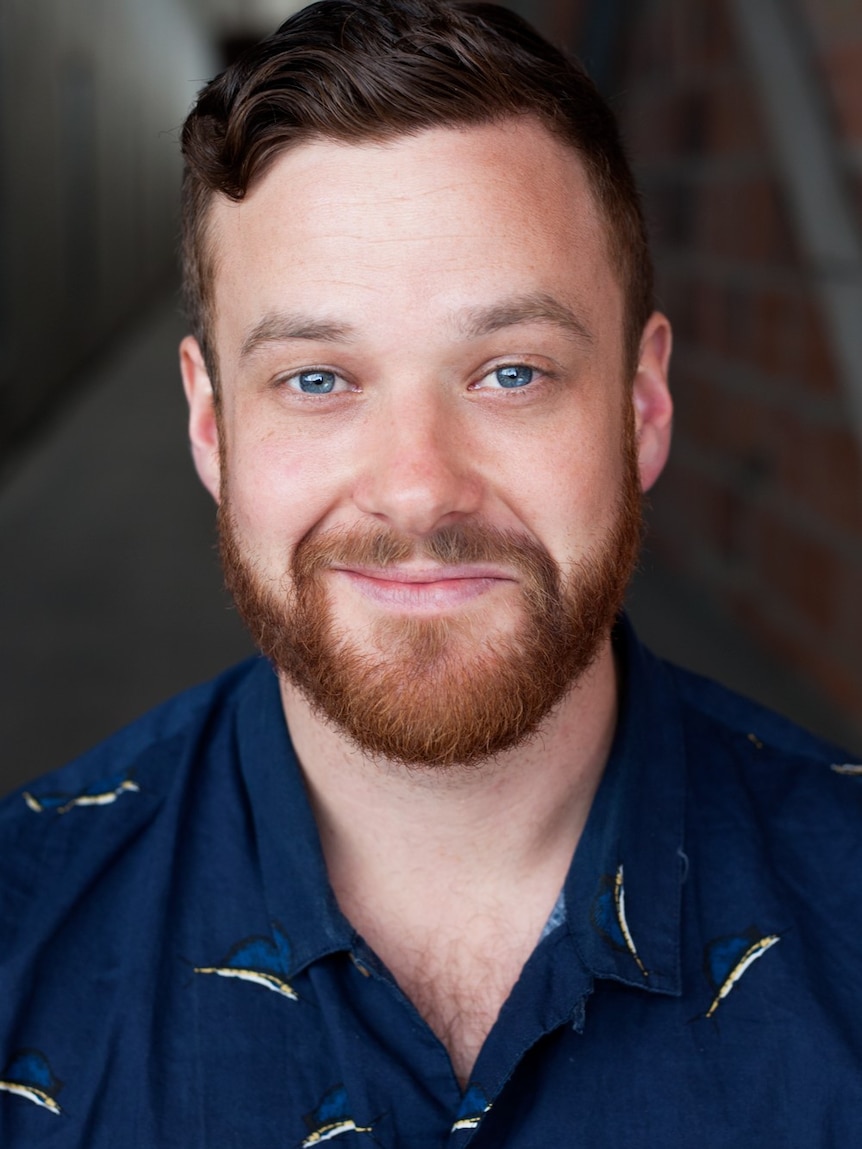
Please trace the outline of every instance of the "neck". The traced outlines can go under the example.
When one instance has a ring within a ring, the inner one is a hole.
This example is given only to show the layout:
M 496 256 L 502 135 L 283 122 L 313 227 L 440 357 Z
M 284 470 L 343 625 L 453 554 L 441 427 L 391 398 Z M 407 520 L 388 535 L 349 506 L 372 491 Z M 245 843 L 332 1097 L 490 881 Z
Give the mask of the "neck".
M 617 684 L 609 640 L 590 670 L 526 743 L 477 766 L 462 768 L 411 768 L 367 757 L 319 717 L 291 685 L 282 683 L 282 697 L 292 740 L 305 775 L 333 887 L 342 904 L 356 888 L 367 885 L 379 899 L 402 892 L 415 905 L 416 893 L 450 892 L 461 885 L 486 894 L 494 887 L 514 889 L 539 872 L 551 869 L 560 879 L 550 899 L 553 905 L 584 824 L 610 748 L 617 713 Z
M 527 743 L 481 765 L 463 769 L 412 769 L 367 758 L 317 717 L 304 699 L 288 685 L 283 686 L 284 706 L 293 741 L 305 775 L 332 886 L 342 911 L 387 967 L 449 1053 L 455 1078 L 465 1087 L 485 1039 L 538 940 L 561 889 L 609 752 L 617 713 L 617 683 L 609 640 L 596 663 Z

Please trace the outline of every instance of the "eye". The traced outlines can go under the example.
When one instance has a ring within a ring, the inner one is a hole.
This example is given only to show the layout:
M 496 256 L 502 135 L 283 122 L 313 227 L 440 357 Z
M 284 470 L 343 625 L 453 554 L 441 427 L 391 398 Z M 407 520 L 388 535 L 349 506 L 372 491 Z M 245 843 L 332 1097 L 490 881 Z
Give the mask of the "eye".
M 308 393 L 329 393 L 334 389 L 336 380 L 334 373 L 325 371 L 303 372 L 297 377 L 299 386 L 302 391 Z
M 493 392 L 512 392 L 517 391 L 531 394 L 544 392 L 548 383 L 556 377 L 556 373 L 544 364 L 539 367 L 530 367 L 530 363 L 501 363 L 499 367 L 492 368 L 468 387 L 468 391 Z
M 310 368 L 281 379 L 280 383 L 289 390 L 298 393 L 311 396 L 338 393 L 348 390 L 349 386 L 345 380 L 335 372 L 327 369 Z
M 501 387 L 508 388 L 516 388 L 523 387 L 532 382 L 535 375 L 535 369 L 524 365 L 512 365 L 496 369 L 492 374 Z
M 523 364 L 505 364 L 492 370 L 471 386 L 471 390 L 511 390 L 522 389 L 535 382 L 542 373 L 536 368 Z

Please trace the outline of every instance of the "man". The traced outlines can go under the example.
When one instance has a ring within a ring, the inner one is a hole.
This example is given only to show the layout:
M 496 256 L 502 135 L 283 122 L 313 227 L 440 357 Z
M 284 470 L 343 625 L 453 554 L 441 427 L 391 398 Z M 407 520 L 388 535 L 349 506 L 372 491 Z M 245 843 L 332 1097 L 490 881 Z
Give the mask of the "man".
M 300 13 L 205 89 L 185 126 L 185 276 L 193 331 L 180 348 L 195 466 L 217 502 L 227 584 L 266 656 L 170 703 L 3 807 L 0 1141 L 5 1146 L 388 1146 L 851 1146 L 862 1128 L 859 1005 L 858 784 L 835 752 L 779 718 L 650 657 L 618 615 L 640 537 L 640 495 L 660 474 L 670 442 L 669 322 L 652 310 L 650 265 L 636 193 L 610 115 L 585 76 L 504 9 L 427 0 L 327 0 Z

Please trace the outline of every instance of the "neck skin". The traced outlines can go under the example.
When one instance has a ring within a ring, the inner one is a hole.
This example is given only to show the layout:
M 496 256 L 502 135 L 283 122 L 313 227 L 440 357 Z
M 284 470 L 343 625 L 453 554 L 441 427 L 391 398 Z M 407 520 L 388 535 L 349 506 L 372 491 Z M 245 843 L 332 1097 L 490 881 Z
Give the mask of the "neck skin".
M 609 638 L 591 669 L 527 742 L 481 765 L 465 769 L 416 769 L 370 759 L 319 718 L 293 686 L 282 682 L 282 699 L 293 743 L 303 769 L 319 831 L 331 883 L 344 913 L 372 944 L 388 918 L 419 936 L 436 931 L 445 919 L 450 932 L 477 912 L 498 912 L 514 928 L 538 936 L 561 889 L 609 753 L 617 717 L 617 680 Z
M 379 957 L 449 1053 L 453 1072 L 461 1088 L 466 1088 L 484 1041 L 532 952 L 560 892 L 608 756 L 616 722 L 618 689 L 611 645 L 607 639 L 596 662 L 529 741 L 493 760 L 468 769 L 424 770 L 371 760 L 318 718 L 301 695 L 283 682 L 283 705 L 319 829 L 330 881 L 342 912 Z

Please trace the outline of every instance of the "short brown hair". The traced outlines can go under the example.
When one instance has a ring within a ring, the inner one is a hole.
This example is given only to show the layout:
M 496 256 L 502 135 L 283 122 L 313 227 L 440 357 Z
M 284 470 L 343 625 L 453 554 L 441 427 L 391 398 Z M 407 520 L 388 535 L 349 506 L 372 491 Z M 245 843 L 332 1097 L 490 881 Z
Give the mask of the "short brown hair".
M 203 89 L 181 132 L 184 159 L 182 260 L 187 314 L 215 383 L 217 366 L 212 340 L 212 255 L 207 242 L 207 216 L 215 192 L 240 201 L 278 155 L 294 145 L 320 138 L 347 142 L 382 141 L 436 127 L 477 125 L 530 114 L 581 156 L 594 197 L 607 225 L 610 255 L 626 296 L 625 345 L 626 367 L 634 375 L 642 329 L 653 307 L 653 273 L 640 201 L 613 115 L 582 67 L 550 44 L 514 12 L 494 4 L 447 0 L 322 0 L 298 12 Z

